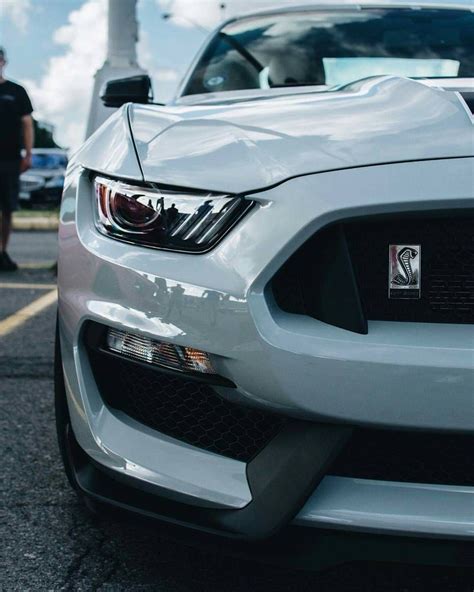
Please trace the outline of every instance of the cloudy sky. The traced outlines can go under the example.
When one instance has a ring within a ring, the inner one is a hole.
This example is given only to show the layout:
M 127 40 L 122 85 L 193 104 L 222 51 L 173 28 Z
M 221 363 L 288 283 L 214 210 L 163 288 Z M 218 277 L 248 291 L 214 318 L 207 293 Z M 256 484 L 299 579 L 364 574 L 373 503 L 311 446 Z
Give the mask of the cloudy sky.
M 25 85 L 33 100 L 36 116 L 55 125 L 57 141 L 65 146 L 75 147 L 82 141 L 92 85 L 93 73 L 103 64 L 106 38 L 107 0 L 0 0 L 0 45 L 6 47 L 10 58 L 6 76 Z M 140 25 L 140 37 L 138 52 L 139 64 L 148 70 L 154 80 L 155 100 L 162 101 L 171 97 L 180 78 L 205 37 L 205 29 L 213 28 L 223 18 L 250 8 L 282 3 L 286 0 L 228 0 L 225 12 L 220 9 L 221 2 L 213 0 L 138 0 L 138 18 Z M 172 20 L 164 20 L 162 15 L 168 11 L 174 15 Z
M 94 74 L 104 61 L 106 36 L 107 0 L 0 0 L 0 44 L 6 47 L 9 54 L 7 76 L 25 86 L 32 97 L 37 117 L 55 125 L 57 142 L 67 147 L 76 148 L 83 140 Z M 148 70 L 153 79 L 156 100 L 164 101 L 172 96 L 178 82 L 206 35 L 204 29 L 212 28 L 223 19 L 246 10 L 286 4 L 294 4 L 296 0 L 225 0 L 225 11 L 220 8 L 222 0 L 139 0 L 137 9 L 140 31 L 138 54 L 140 65 Z M 474 0 L 457 0 L 457 2 L 474 6 Z M 163 13 L 172 13 L 173 19 L 163 20 Z M 334 1 L 340 4 L 342 0 L 324 0 L 329 3 Z M 298 0 L 299 5 L 312 0 Z

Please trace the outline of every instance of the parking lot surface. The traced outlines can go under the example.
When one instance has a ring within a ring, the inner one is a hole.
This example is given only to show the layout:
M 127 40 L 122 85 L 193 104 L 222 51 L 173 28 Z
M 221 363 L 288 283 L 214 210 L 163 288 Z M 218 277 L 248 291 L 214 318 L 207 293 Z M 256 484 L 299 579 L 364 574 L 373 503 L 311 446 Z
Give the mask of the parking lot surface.
M 0 274 L 0 447 L 2 454 L 0 537 L 0 591 L 26 591 L 87 590 L 116 592 L 126 591 L 211 592 L 264 591 L 424 591 L 433 590 L 473 592 L 474 574 L 472 570 L 374 563 L 350 564 L 321 573 L 295 572 L 231 558 L 170 540 L 157 526 L 93 517 L 71 491 L 64 476 L 56 444 L 54 427 L 52 366 L 55 313 L 54 302 L 26 319 L 15 314 L 52 291 L 56 278 L 50 268 L 56 258 L 56 241 L 53 233 L 16 233 L 10 254 L 24 266 L 16 274 Z M 13 316 L 15 321 L 2 336 L 1 323 Z

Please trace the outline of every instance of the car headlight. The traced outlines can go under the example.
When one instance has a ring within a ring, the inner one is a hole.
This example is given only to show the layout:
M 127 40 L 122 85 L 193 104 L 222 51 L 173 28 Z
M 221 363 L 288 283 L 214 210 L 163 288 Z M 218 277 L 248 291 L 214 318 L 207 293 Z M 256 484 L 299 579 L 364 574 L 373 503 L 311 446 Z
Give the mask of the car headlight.
M 203 252 L 214 246 L 254 203 L 243 197 L 197 191 L 167 189 L 159 188 L 156 184 L 132 185 L 119 181 L 99 176 L 94 179 L 96 202 L 96 225 L 99 231 L 116 239 L 151 247 L 178 251 Z

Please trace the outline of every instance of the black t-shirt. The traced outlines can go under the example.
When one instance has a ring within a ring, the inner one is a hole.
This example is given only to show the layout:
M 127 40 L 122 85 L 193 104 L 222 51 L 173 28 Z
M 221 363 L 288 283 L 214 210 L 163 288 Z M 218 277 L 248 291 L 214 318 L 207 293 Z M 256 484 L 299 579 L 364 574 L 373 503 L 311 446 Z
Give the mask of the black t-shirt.
M 21 156 L 21 150 L 23 146 L 21 118 L 25 115 L 31 114 L 33 110 L 30 100 L 24 88 L 17 84 L 10 81 L 6 81 L 0 84 L 0 161 L 12 161 L 19 160 Z

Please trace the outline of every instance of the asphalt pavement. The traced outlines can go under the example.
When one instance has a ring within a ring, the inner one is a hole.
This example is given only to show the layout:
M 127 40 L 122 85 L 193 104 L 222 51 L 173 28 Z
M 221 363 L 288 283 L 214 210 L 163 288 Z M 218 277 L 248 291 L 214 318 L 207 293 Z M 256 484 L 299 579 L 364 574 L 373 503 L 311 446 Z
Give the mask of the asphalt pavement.
M 2 453 L 0 536 L 0 591 L 57 591 L 61 590 L 113 592 L 134 591 L 198 592 L 277 591 L 423 591 L 434 590 L 470 592 L 474 589 L 474 571 L 406 565 L 365 563 L 345 565 L 322 573 L 296 572 L 232 558 L 171 540 L 158 526 L 91 516 L 69 487 L 64 476 L 57 448 L 54 429 L 52 368 L 55 308 L 54 303 L 23 323 L 5 326 L 14 328 L 0 338 L 0 449 Z M 17 312 L 51 291 L 56 278 L 50 268 L 56 258 L 56 241 L 54 233 L 15 233 L 10 254 L 24 266 L 15 274 L 0 273 L 0 326 Z

